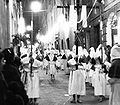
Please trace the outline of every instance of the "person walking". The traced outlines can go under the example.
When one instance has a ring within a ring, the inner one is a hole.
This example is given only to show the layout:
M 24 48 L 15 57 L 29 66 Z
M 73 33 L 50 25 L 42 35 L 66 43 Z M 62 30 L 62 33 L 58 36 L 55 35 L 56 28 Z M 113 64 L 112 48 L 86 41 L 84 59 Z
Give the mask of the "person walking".
M 49 63 L 49 73 L 51 76 L 51 80 L 55 80 L 55 75 L 57 71 L 56 68 L 56 64 L 57 58 L 54 54 L 54 50 L 52 50 L 50 51 L 50 55 L 48 55 L 48 57 L 49 61 L 48 59 Z
M 23 61 L 23 63 L 27 64 L 28 61 L 29 63 L 27 67 L 28 68 L 25 68 L 27 72 L 27 78 L 26 89 L 29 100 L 29 102 L 32 104 L 36 104 L 34 103 L 38 104 L 36 102 L 39 97 L 40 99 L 40 81 L 39 83 L 40 77 L 40 72 L 42 68 L 43 62 L 36 59 L 36 53 L 35 55 L 33 54 L 32 58 L 30 54 L 29 57 L 25 58 Z M 32 73 L 30 72 L 31 68 L 31 62 L 32 64 Z
M 70 75 L 69 80 L 69 86 L 68 91 L 69 95 L 72 95 L 73 97 L 72 101 L 70 102 L 73 103 L 78 103 L 76 102 L 81 103 L 82 103 L 82 100 L 80 98 L 81 95 L 85 95 L 86 94 L 85 83 L 84 73 L 83 72 L 84 68 L 82 64 L 80 63 L 77 70 L 76 69 L 76 64 L 77 66 L 75 59 L 73 58 L 68 61 L 68 62 L 71 67 Z
M 96 61 L 95 68 L 94 81 L 94 95 L 98 97 L 99 98 L 99 102 L 102 102 L 105 97 L 105 81 L 106 83 L 105 77 L 105 73 L 103 73 L 102 65 L 100 57 L 99 57 L 95 59 Z

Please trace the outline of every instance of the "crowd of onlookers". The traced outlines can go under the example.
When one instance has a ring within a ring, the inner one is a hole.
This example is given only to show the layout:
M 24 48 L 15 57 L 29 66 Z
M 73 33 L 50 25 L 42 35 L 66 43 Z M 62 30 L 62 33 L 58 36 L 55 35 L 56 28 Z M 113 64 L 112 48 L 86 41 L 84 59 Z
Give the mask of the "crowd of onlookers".
M 26 93 L 25 89 L 20 77 L 21 77 L 21 74 L 19 70 L 19 67 L 21 64 L 19 57 L 15 56 L 13 49 L 14 48 L 8 48 L 4 49 L 4 50 L 0 52 L 0 105 L 27 105 L 29 101 L 28 97 Z

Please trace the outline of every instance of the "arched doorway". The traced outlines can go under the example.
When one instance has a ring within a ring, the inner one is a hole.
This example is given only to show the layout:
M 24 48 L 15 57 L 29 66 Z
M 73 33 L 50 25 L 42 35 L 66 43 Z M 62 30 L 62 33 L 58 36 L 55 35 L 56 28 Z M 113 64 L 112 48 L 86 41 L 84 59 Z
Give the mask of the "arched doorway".
M 107 26 L 106 33 L 107 31 L 106 39 L 107 43 L 105 44 L 112 46 L 116 43 L 118 43 L 119 39 L 118 41 L 119 37 L 118 39 L 118 19 L 115 13 L 114 12 L 110 13 L 110 14 L 108 18 Z

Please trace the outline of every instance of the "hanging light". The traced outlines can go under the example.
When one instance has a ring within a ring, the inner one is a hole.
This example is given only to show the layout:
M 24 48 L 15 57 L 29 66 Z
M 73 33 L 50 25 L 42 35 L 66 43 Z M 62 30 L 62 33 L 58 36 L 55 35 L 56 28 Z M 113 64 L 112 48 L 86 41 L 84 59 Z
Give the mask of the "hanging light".
M 37 1 L 33 1 L 31 4 L 31 10 L 34 12 L 40 12 L 41 8 L 41 3 Z

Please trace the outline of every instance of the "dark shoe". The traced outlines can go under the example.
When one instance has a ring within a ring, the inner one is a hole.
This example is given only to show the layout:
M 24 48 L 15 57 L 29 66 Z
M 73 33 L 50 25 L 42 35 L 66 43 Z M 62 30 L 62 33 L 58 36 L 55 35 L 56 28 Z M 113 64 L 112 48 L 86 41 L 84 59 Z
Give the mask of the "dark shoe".
M 73 100 L 69 102 L 73 103 L 77 103 L 76 102 L 75 100 Z
M 82 103 L 82 101 L 81 100 L 77 100 L 78 103 Z

